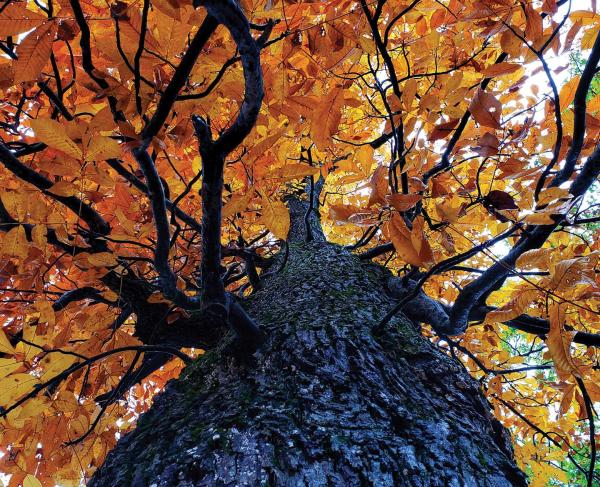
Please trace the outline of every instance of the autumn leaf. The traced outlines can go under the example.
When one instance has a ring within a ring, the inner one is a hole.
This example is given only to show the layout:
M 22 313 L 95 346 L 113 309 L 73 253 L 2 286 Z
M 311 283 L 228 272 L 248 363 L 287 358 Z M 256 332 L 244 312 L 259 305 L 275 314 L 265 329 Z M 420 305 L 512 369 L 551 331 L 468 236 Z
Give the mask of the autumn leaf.
M 12 355 L 16 352 L 7 337 L 4 331 L 0 329 L 0 353 L 2 353 Z
M 400 212 L 408 210 L 413 207 L 421 200 L 421 196 L 416 194 L 403 194 L 397 193 L 395 194 L 387 195 L 386 198 L 393 207 Z
M 287 164 L 277 170 L 273 173 L 273 177 L 280 178 L 284 180 L 299 179 L 303 178 L 307 176 L 312 176 L 319 173 L 320 169 L 318 167 L 314 167 L 307 164 L 297 163 L 292 164 Z
M 561 112 L 565 110 L 573 102 L 577 88 L 579 84 L 581 76 L 575 76 L 563 85 L 559 93 L 560 107 Z
M 431 132 L 429 133 L 428 140 L 432 142 L 438 140 L 445 138 L 450 135 L 459 123 L 459 119 L 452 119 L 448 121 L 435 126 Z
M 493 95 L 482 90 L 478 89 L 473 97 L 469 106 L 469 110 L 477 122 L 483 126 L 495 129 L 500 129 L 501 127 L 500 120 L 502 112 L 502 107 L 500 103 Z
M 60 181 L 55 183 L 52 187 L 48 189 L 49 192 L 58 196 L 62 196 L 67 197 L 75 195 L 80 193 L 80 191 L 73 183 L 66 181 Z
M 541 37 L 543 33 L 543 20 L 540 13 L 530 4 L 525 5 L 526 26 L 525 31 L 525 35 L 529 40 L 534 41 Z
M 0 407 L 6 407 L 10 405 L 15 401 L 32 390 L 32 389 L 39 381 L 37 378 L 29 374 L 23 373 L 17 373 L 8 376 L 0 380 Z
M 497 137 L 493 134 L 486 132 L 479 140 L 479 146 L 475 147 L 473 150 L 483 157 L 488 157 L 494 155 L 498 153 L 500 143 Z
M 99 253 L 95 253 L 89 254 L 87 258 L 90 264 L 97 267 L 109 267 L 118 265 L 118 261 L 113 253 L 109 252 L 101 252 Z
M 267 228 L 272 232 L 275 237 L 284 240 L 287 238 L 290 227 L 290 217 L 288 208 L 282 201 L 271 201 L 263 197 L 262 202 L 262 221 Z
M 416 267 L 426 267 L 432 260 L 432 254 L 429 244 L 425 238 L 422 227 L 417 226 L 410 230 L 399 215 L 395 214 L 389 222 L 386 227 L 398 256 L 404 261 Z
M 361 208 L 356 206 L 350 205 L 329 205 L 329 217 L 334 221 L 338 223 L 343 223 L 348 222 L 351 216 L 356 214 L 361 213 Z
M 517 259 L 516 264 L 517 268 L 528 269 L 534 268 L 543 269 L 548 269 L 550 262 L 550 256 L 549 249 L 533 249 L 528 251 L 524 253 Z
M 115 140 L 109 137 L 101 136 L 92 136 L 86 149 L 85 158 L 86 161 L 100 161 L 110 159 L 118 159 L 121 155 L 121 145 Z
M 552 289 L 571 289 L 575 286 L 582 284 L 589 284 L 594 285 L 596 282 L 596 273 L 595 268 L 600 257 L 600 252 L 597 251 L 585 256 L 568 259 L 564 259 L 557 263 L 551 273 L 551 279 L 548 285 Z
M 223 206 L 222 213 L 222 218 L 228 218 L 238 213 L 240 213 L 246 210 L 253 196 L 253 191 L 251 187 L 244 196 L 239 194 L 234 194 L 227 203 Z
M 369 206 L 376 204 L 385 204 L 386 200 L 386 196 L 389 188 L 388 183 L 388 176 L 389 168 L 382 166 L 378 166 L 375 170 L 370 180 L 369 184 L 371 191 L 369 201 Z
M 480 73 L 487 78 L 492 78 L 504 75 L 513 73 L 521 68 L 520 64 L 505 62 L 501 62 L 487 67 Z
M 79 159 L 82 157 L 82 153 L 81 148 L 68 136 L 65 126 L 57 121 L 49 119 L 34 119 L 29 122 L 37 138 L 52 148 L 57 149 L 74 158 Z
M 511 300 L 500 308 L 489 312 L 486 315 L 484 323 L 488 323 L 507 322 L 525 313 L 529 307 L 533 304 L 539 293 L 536 289 L 530 289 L 529 290 L 521 291 Z
M 22 365 L 22 363 L 13 358 L 0 358 L 0 379 L 5 377 L 19 369 Z M 13 355 L 15 352 L 11 345 L 9 349 L 4 343 L 5 339 L 4 331 L 0 330 L 0 353 L 4 353 L 6 354 Z
M 14 257 L 23 259 L 27 257 L 29 250 L 24 228 L 22 225 L 17 225 L 6 233 L 3 237 L 2 244 L 2 255 L 10 257 Z
M 47 19 L 42 15 L 27 9 L 26 2 L 12 2 L 3 7 L 0 13 L 0 36 L 14 36 L 38 27 Z
M 491 190 L 485 198 L 487 202 L 484 202 L 497 210 L 507 210 L 518 209 L 513 197 L 509 194 L 503 191 L 497 190 Z
M 52 44 L 57 28 L 55 22 L 48 22 L 38 27 L 26 36 L 19 44 L 17 51 L 18 58 L 14 63 L 14 71 L 15 75 L 14 82 L 17 83 L 34 80 L 37 78 L 48 61 L 52 50 Z
M 562 377 L 566 377 L 573 375 L 581 378 L 581 374 L 571 355 L 571 345 L 576 332 L 574 331 L 565 331 L 564 326 L 564 308 L 559 304 L 554 303 L 550 307 L 549 312 L 550 330 L 545 341 L 556 368 L 557 373 Z
M 42 487 L 42 483 L 33 475 L 31 474 L 27 474 L 27 475 L 23 481 L 23 487 Z

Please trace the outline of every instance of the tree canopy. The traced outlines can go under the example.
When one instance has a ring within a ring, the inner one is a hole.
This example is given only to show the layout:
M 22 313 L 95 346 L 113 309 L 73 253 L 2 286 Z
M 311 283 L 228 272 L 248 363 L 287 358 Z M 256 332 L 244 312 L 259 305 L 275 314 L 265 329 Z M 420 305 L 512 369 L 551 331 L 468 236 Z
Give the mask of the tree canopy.
M 276 254 L 285 251 L 290 225 L 288 203 L 305 187 L 320 194 L 317 207 L 327 239 L 392 268 L 412 290 L 386 316 L 394 316 L 422 289 L 447 312 L 426 325 L 423 333 L 462 362 L 480 382 L 499 419 L 512 430 L 518 462 L 536 486 L 595 481 L 598 402 L 600 398 L 600 305 L 598 179 L 600 168 L 599 16 L 595 3 L 578 11 L 580 3 L 563 0 L 240 0 L 151 0 L 105 2 L 94 0 L 7 0 L 0 8 L 0 130 L 0 295 L 0 472 L 11 475 L 9 485 L 75 485 L 88 478 L 169 378 L 176 377 L 184 364 L 213 345 L 225 324 L 250 343 L 260 339 L 260 332 L 235 299 L 258 289 Z

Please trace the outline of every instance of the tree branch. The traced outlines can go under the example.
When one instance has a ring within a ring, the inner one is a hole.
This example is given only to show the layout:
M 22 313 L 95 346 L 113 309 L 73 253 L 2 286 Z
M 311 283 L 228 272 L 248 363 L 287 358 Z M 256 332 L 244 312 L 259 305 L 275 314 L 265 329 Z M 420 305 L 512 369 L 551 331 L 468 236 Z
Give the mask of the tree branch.
M 550 225 L 531 226 L 506 256 L 499 260 L 475 280 L 463 288 L 459 294 L 450 312 L 450 320 L 455 329 L 465 331 L 471 310 L 487 292 L 503 281 L 514 270 L 517 259 L 524 253 L 529 250 L 540 248 L 552 233 L 565 219 L 567 215 L 554 215 L 555 223 Z M 597 178 L 600 173 L 600 145 L 598 145 L 593 153 L 589 157 L 578 175 L 571 185 L 569 191 L 574 198 L 582 197 Z

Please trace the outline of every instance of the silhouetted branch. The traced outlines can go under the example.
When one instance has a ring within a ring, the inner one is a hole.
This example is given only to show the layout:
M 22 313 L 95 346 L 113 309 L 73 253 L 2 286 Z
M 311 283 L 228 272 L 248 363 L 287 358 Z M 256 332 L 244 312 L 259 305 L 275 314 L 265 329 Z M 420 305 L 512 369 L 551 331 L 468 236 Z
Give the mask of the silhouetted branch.
M 66 292 L 55 301 L 52 304 L 53 310 L 58 311 L 67 307 L 70 303 L 87 299 L 90 299 L 102 303 L 111 305 L 116 304 L 100 296 L 103 293 L 99 290 L 89 286 L 78 288 Z
M 153 137 L 157 135 L 162 128 L 180 91 L 188 79 L 197 59 L 206 43 L 212 34 L 216 29 L 219 23 L 212 15 L 208 15 L 204 20 L 194 37 L 164 92 L 152 117 L 142 132 L 141 137 L 145 148 L 149 145 Z
M 557 187 L 568 180 L 571 176 L 574 170 L 582 149 L 584 141 L 586 129 L 586 98 L 595 74 L 596 68 L 600 61 L 600 32 L 596 37 L 595 41 L 577 87 L 574 99 L 574 115 L 573 138 L 570 148 L 566 155 L 564 167 L 553 179 L 550 185 L 552 187 Z
M 170 241 L 170 228 L 167 213 L 164 189 L 153 160 L 144 147 L 137 147 L 133 152 L 147 181 L 148 195 L 151 203 L 157 236 L 157 240 L 154 251 L 154 265 L 160 277 L 160 287 L 164 295 L 178 305 L 183 307 L 192 308 L 198 306 L 198 300 L 189 297 L 177 288 L 177 278 L 169 263 Z
M 89 227 L 95 236 L 107 235 L 110 231 L 110 227 L 106 220 L 88 204 L 73 196 L 61 196 L 53 194 L 49 189 L 54 185 L 51 181 L 34 170 L 22 163 L 11 151 L 5 144 L 0 142 L 0 160 L 6 168 L 16 176 L 25 181 L 40 189 L 43 193 L 64 205 L 81 218 Z
M 174 347 L 159 345 L 141 345 L 137 346 L 129 346 L 121 347 L 100 353 L 72 365 L 65 370 L 48 380 L 35 384 L 31 392 L 27 394 L 7 408 L 0 408 L 0 418 L 6 417 L 9 413 L 17 408 L 28 400 L 38 395 L 41 391 L 54 385 L 60 382 L 73 373 L 84 368 L 93 363 L 115 354 L 131 351 L 138 351 L 146 353 L 164 352 L 169 353 L 181 359 L 187 364 L 191 363 L 191 358 Z M 32 381 L 36 378 L 32 376 Z
M 590 460 L 589 471 L 587 475 L 587 487 L 592 487 L 594 484 L 594 477 L 600 477 L 600 475 L 595 474 L 595 468 L 597 452 L 595 430 L 595 424 L 593 403 L 582 379 L 578 377 L 574 377 L 579 387 L 583 397 L 590 431 L 589 435 L 590 449 Z

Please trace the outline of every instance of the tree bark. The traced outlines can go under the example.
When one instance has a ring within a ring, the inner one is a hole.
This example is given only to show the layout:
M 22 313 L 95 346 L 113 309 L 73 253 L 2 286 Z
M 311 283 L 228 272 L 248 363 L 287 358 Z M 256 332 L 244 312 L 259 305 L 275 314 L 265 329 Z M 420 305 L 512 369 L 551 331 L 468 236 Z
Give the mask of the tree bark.
M 89 484 L 94 487 L 133 486 L 360 486 L 526 486 L 525 476 L 515 465 L 509 435 L 490 412 L 490 407 L 475 382 L 461 366 L 421 336 L 416 325 L 403 316 L 395 317 L 378 337 L 371 330 L 395 303 L 385 285 L 391 275 L 382 266 L 363 262 L 342 247 L 319 241 L 290 242 L 289 257 L 284 269 L 264 282 L 263 288 L 242 304 L 251 317 L 259 323 L 267 339 L 253 356 L 240 357 L 238 348 L 226 345 L 209 352 L 184 371 L 179 379 L 170 382 L 147 413 L 141 417 L 135 430 L 123 437 Z

